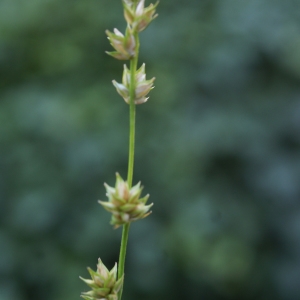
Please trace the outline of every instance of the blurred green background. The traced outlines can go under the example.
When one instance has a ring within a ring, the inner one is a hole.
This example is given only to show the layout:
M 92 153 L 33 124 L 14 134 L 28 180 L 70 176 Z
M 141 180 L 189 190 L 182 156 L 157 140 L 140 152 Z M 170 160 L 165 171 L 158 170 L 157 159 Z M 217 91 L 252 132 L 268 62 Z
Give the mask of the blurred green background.
M 171 1 L 161 0 L 158 10 L 159 16 L 141 35 L 141 63 L 146 62 L 147 78 L 156 77 L 155 87 L 147 104 L 137 107 L 137 143 L 134 182 L 141 180 L 155 205 L 151 216 L 131 226 L 127 260 L 124 300 L 242 300 L 300 300 L 300 16 L 300 0 L 175 0 Z M 117 93 L 111 83 L 112 78 L 121 81 L 122 63 L 106 55 L 105 50 L 112 50 L 103 31 L 116 27 L 124 31 L 121 0 L 0 0 L 0 296 L 0 300 L 68 300 L 79 299 L 80 292 L 88 289 L 77 276 L 89 277 L 85 266 L 95 267 L 99 256 L 110 269 L 118 258 L 121 229 L 113 230 L 109 223 L 110 215 L 97 204 L 98 199 L 105 200 L 104 181 L 113 186 L 116 170 L 125 178 L 127 165 L 128 107 Z

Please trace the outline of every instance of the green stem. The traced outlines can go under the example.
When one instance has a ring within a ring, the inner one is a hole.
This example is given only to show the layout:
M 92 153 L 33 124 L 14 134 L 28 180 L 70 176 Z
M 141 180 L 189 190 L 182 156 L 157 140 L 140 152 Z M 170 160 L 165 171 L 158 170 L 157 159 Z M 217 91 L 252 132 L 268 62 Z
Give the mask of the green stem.
M 137 32 L 134 34 L 136 43 L 136 51 L 135 56 L 130 62 L 130 96 L 129 119 L 129 146 L 128 167 L 128 171 L 127 180 L 129 188 L 133 187 L 132 186 L 134 163 L 135 139 L 135 124 L 136 106 L 134 102 L 135 98 L 135 79 L 138 62 L 139 40 L 138 34 Z M 118 272 L 118 279 L 122 277 L 124 273 L 126 252 L 129 232 L 130 223 L 123 226 L 121 245 L 120 250 Z M 121 300 L 122 296 L 123 286 L 119 293 L 118 300 Z
M 128 240 L 129 230 L 130 224 L 127 224 L 123 226 L 122 238 L 121 243 L 119 258 L 118 273 L 118 279 L 122 277 L 124 273 L 125 261 L 127 245 Z M 122 293 L 123 288 L 122 288 L 119 293 L 119 300 L 121 299 Z
M 137 58 L 133 58 L 135 59 L 131 60 L 130 67 L 130 83 L 131 81 L 130 89 L 130 93 L 129 122 L 129 148 L 128 165 L 128 169 L 127 180 L 129 188 L 131 188 L 132 184 L 133 177 L 134 161 L 135 139 L 135 122 L 136 106 L 134 102 L 135 94 L 135 76 L 137 65 Z

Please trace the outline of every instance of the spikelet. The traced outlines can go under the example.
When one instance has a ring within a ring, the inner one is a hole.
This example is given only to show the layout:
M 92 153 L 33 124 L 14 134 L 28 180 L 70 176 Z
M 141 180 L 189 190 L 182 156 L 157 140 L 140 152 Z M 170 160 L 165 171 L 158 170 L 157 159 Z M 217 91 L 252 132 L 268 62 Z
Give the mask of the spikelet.
M 131 188 L 129 188 L 128 183 L 122 179 L 122 177 L 116 172 L 116 181 L 115 188 L 111 187 L 105 183 L 105 187 L 107 192 L 106 194 L 108 198 L 108 202 L 100 201 L 98 202 L 108 211 L 112 213 L 111 224 L 116 228 L 123 225 L 146 217 L 152 212 L 148 210 L 152 207 L 153 203 L 149 205 L 145 205 L 150 195 L 147 195 L 141 198 L 140 197 L 143 187 L 141 187 L 140 182 Z
M 118 300 L 118 293 L 122 287 L 123 283 L 123 276 L 117 281 L 117 262 L 114 267 L 109 271 L 99 258 L 96 271 L 94 271 L 90 268 L 87 268 L 90 274 L 92 279 L 85 279 L 81 277 L 79 278 L 82 280 L 92 289 L 87 292 L 83 292 L 80 296 L 86 300 Z

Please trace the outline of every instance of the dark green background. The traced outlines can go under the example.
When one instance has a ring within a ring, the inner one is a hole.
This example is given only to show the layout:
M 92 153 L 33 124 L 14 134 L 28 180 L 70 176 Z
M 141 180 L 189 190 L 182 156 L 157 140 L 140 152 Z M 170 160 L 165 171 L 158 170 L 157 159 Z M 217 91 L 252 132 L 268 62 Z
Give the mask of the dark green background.
M 145 62 L 148 78 L 157 77 L 148 103 L 137 107 L 136 160 L 134 182 L 141 180 L 154 205 L 152 216 L 132 225 L 129 239 L 124 300 L 242 300 L 300 300 L 300 62 L 300 0 L 172 0 L 162 0 L 158 8 L 159 17 L 141 35 L 140 63 Z M 109 224 L 110 215 L 97 204 L 98 199 L 106 200 L 103 182 L 113 185 L 116 170 L 126 178 L 128 142 L 128 107 L 111 84 L 112 79 L 121 80 L 123 62 L 115 60 L 105 54 L 105 50 L 112 50 L 103 31 L 116 27 L 124 32 L 121 0 L 0 0 L 0 296 L 0 300 L 78 300 L 80 292 L 87 289 L 77 276 L 89 277 L 85 266 L 95 267 L 99 256 L 110 269 L 118 258 L 121 229 L 113 230 Z

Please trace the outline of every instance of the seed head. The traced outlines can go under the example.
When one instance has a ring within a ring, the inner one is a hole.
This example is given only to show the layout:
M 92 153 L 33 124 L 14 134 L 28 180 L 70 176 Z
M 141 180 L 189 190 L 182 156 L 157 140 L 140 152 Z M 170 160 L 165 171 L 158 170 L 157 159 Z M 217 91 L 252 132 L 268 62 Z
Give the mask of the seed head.
M 110 55 L 115 58 L 121 60 L 128 60 L 132 58 L 135 54 L 136 43 L 131 28 L 128 26 L 125 33 L 125 37 L 118 29 L 115 28 L 113 33 L 106 29 L 106 33 L 111 44 L 116 51 L 110 52 L 106 51 L 107 54 Z
M 109 271 L 102 262 L 100 258 L 99 258 L 96 271 L 94 271 L 89 267 L 88 270 L 90 274 L 92 279 L 85 279 L 81 277 L 79 278 L 84 281 L 91 289 L 90 291 L 82 293 L 81 297 L 87 300 L 118 300 L 118 294 L 123 284 L 123 276 L 117 281 L 117 264 Z
M 153 83 L 155 79 L 155 77 L 149 80 L 146 80 L 145 65 L 144 63 L 136 72 L 135 77 L 135 96 L 134 100 L 135 104 L 140 104 L 145 103 L 148 99 L 147 95 L 154 87 L 153 88 Z M 122 84 L 117 82 L 113 79 L 113 84 L 115 87 L 117 91 L 123 98 L 127 104 L 130 104 L 130 90 L 131 80 L 130 71 L 127 67 L 125 64 L 122 79 Z
M 138 0 L 136 6 L 133 5 L 133 1 L 123 0 L 124 14 L 124 16 L 128 24 L 132 27 L 134 31 L 142 32 L 150 23 L 152 21 L 159 15 L 154 13 L 156 12 L 155 11 L 157 6 L 159 2 L 154 3 L 156 4 L 151 4 L 147 7 L 143 6 L 145 5 L 145 0 Z
M 109 186 L 105 182 L 105 187 L 107 192 L 106 194 L 108 198 L 108 202 L 100 201 L 98 202 L 108 211 L 112 213 L 111 223 L 116 229 L 120 226 L 146 217 L 150 214 L 149 209 L 152 207 L 153 203 L 149 205 L 145 205 L 150 195 L 147 195 L 141 198 L 140 197 L 143 187 L 141 187 L 140 182 L 136 185 L 129 189 L 128 183 L 122 179 L 122 177 L 116 172 L 116 183 L 114 188 Z

